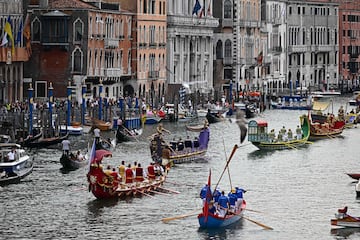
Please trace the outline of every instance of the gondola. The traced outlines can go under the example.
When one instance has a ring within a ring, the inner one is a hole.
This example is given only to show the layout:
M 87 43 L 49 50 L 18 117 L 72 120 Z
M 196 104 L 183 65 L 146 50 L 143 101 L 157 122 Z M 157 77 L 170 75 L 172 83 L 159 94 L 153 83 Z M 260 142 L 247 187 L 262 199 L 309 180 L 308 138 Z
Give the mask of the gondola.
M 164 140 L 161 134 L 156 133 L 152 137 L 150 144 L 150 150 L 152 158 L 154 162 L 158 162 L 163 165 L 167 165 L 168 163 L 173 164 L 188 163 L 204 157 L 207 151 L 210 134 L 210 128 L 206 127 L 199 133 L 198 137 L 194 140 L 186 139 L 183 141 L 177 141 L 179 142 L 172 141 L 169 143 Z
M 18 143 L 19 144 L 23 147 L 28 147 L 28 144 L 34 141 L 36 141 L 41 138 L 42 134 L 42 132 L 40 132 L 35 135 L 29 135 L 24 139 L 19 140 Z
M 206 118 L 208 122 L 208 123 L 212 124 L 215 123 L 222 121 L 224 119 L 220 113 L 218 112 L 213 112 L 209 109 L 208 108 L 208 113 L 206 114 Z
M 134 140 L 141 135 L 143 130 L 142 129 L 138 129 L 130 130 L 124 126 L 122 124 L 120 127 L 119 125 L 116 133 L 116 137 L 117 143 L 126 142 Z
M 87 165 L 88 160 L 86 156 L 84 156 L 84 160 L 78 160 L 76 156 L 73 154 L 68 154 L 70 155 L 64 154 L 62 154 L 60 158 L 60 162 L 62 165 L 64 169 L 70 170 L 74 170 L 78 169 Z
M 261 150 L 274 150 L 291 149 L 295 149 L 308 143 L 308 139 L 310 135 L 310 126 L 308 118 L 307 119 L 306 115 L 300 117 L 300 121 L 302 133 L 302 138 L 298 139 L 294 136 L 293 140 L 282 141 L 284 140 L 277 141 L 270 138 L 268 131 L 268 123 L 263 120 L 251 120 L 248 124 L 248 141 L 250 142 Z
M 348 176 L 356 180 L 359 180 L 360 178 L 360 173 L 346 173 Z
M 47 138 L 40 138 L 34 141 L 32 141 L 26 144 L 26 147 L 33 148 L 42 148 L 54 145 L 62 142 L 63 140 L 68 138 L 68 134 L 67 134 L 63 136 L 58 136 Z

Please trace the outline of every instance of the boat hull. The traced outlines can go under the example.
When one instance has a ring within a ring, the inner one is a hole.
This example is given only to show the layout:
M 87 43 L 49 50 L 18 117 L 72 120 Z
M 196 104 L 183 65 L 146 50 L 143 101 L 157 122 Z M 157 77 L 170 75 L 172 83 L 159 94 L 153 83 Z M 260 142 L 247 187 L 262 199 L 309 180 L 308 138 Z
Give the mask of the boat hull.
M 341 227 L 358 228 L 360 228 L 360 220 L 358 219 L 353 218 L 353 217 L 348 216 L 341 219 L 335 218 L 336 219 L 331 219 L 331 225 Z
M 60 163 L 61 163 L 64 169 L 73 170 L 74 170 L 78 169 L 87 165 L 87 160 L 80 161 L 73 159 L 72 159 L 68 156 L 64 154 L 63 154 L 60 159 Z
M 204 219 L 206 219 L 204 215 L 202 214 L 201 213 L 198 217 L 200 228 L 219 228 L 228 226 L 237 222 L 242 218 L 242 214 L 238 214 L 230 216 L 231 215 L 224 217 L 226 218 L 216 216 L 211 214 L 208 215 L 207 221 Z

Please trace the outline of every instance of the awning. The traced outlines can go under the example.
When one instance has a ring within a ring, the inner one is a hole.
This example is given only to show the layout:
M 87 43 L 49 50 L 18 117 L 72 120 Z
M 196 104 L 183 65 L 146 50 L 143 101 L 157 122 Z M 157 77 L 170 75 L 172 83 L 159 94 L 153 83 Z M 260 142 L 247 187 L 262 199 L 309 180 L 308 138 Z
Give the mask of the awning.
M 331 102 L 324 102 L 314 101 L 312 109 L 316 111 L 323 111 L 327 109 L 329 107 L 330 103 Z

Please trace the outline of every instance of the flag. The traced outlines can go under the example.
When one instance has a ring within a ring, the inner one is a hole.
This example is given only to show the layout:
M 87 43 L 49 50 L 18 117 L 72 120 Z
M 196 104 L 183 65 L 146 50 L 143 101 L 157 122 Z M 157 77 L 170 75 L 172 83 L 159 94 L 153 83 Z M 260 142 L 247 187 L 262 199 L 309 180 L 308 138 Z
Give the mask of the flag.
M 193 15 L 196 14 L 194 15 L 199 16 L 199 11 L 201 10 L 201 6 L 199 0 L 196 0 L 193 10 Z
M 4 30 L 5 32 L 9 38 L 11 42 L 12 46 L 12 53 L 16 52 L 15 51 L 15 47 L 13 35 L 12 33 L 11 22 L 10 16 L 9 16 L 5 24 Z
M 15 44 L 21 43 L 21 39 L 23 30 L 23 23 L 21 20 L 19 27 L 17 35 L 15 42 Z
M 30 17 L 28 13 L 27 15 L 24 24 L 23 35 L 25 38 L 26 43 L 25 44 L 28 54 L 29 58 L 32 52 L 31 47 L 31 30 Z
M 205 218 L 204 222 L 207 222 L 208 218 L 209 208 L 209 204 L 212 199 L 211 186 L 211 170 L 210 168 L 209 172 L 207 188 L 206 195 L 206 199 L 204 205 L 204 214 Z
M 97 163 L 96 162 L 96 140 L 94 139 L 92 147 L 90 153 L 88 165 L 88 171 L 90 171 L 90 168 L 91 164 Z
M 207 16 L 212 16 L 211 13 L 211 0 L 210 0 L 208 5 L 207 12 Z
M 8 43 L 7 34 L 6 32 L 5 32 L 0 46 L 4 46 L 5 45 Z

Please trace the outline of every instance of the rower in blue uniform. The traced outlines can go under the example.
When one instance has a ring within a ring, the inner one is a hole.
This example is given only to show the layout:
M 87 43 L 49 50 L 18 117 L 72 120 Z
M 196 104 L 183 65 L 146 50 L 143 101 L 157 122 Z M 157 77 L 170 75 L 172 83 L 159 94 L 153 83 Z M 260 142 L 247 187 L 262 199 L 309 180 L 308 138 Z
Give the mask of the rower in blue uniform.
M 219 208 L 219 216 L 224 217 L 226 214 L 229 207 L 229 200 L 227 196 L 225 196 L 224 190 L 223 192 L 222 190 L 221 195 L 218 200 Z

